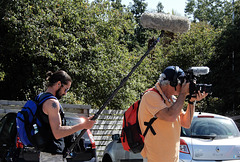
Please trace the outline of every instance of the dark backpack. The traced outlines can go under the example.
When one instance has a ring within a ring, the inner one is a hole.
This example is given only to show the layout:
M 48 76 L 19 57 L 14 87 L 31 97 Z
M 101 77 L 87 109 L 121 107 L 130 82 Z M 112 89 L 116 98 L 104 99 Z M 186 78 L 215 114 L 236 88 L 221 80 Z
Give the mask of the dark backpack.
M 144 123 L 147 127 L 142 136 L 141 130 L 139 125 L 138 116 L 139 104 L 140 106 L 141 99 L 137 101 L 126 110 L 125 114 L 124 112 L 123 126 L 121 134 L 121 142 L 123 146 L 124 150 L 133 152 L 134 153 L 140 153 L 142 150 L 144 146 L 144 138 L 146 135 L 149 129 L 150 129 L 153 134 L 156 135 L 156 133 L 152 127 L 152 123 L 158 118 L 155 117 L 151 118 L 149 122 L 144 122 Z M 159 93 L 156 89 L 152 88 L 151 88 L 144 92 L 150 91 L 154 91 L 158 93 L 159 95 Z
M 17 131 L 19 137 L 22 143 L 26 146 L 33 146 L 40 149 L 44 147 L 45 143 L 44 139 L 41 136 L 39 132 L 39 128 L 42 127 L 42 123 L 37 114 L 39 105 L 41 105 L 47 100 L 52 98 L 57 99 L 56 97 L 49 93 L 41 93 L 34 99 L 36 100 L 28 100 L 23 107 L 22 110 L 17 113 L 16 121 Z

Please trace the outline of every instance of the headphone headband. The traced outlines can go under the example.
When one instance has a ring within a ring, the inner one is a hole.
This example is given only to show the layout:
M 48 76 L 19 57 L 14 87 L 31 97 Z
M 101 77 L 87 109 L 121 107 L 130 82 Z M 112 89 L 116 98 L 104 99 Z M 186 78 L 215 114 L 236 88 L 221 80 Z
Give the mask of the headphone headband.
M 178 66 L 174 66 L 174 75 L 172 81 L 170 81 L 170 85 L 173 87 L 176 87 L 178 84 L 178 79 L 177 81 L 178 77 L 179 67 Z

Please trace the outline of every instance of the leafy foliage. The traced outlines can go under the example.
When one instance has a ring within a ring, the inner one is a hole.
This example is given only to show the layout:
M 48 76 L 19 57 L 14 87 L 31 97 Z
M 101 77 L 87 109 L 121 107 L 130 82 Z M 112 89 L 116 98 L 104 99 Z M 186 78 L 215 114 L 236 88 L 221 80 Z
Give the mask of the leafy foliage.
M 235 24 L 230 24 L 222 33 L 220 37 L 216 41 L 216 52 L 209 63 L 209 67 L 211 67 L 212 71 L 212 76 L 211 74 L 212 81 L 215 86 L 214 85 L 214 90 L 217 96 L 223 99 L 223 106 L 219 108 L 224 114 L 228 111 L 234 110 L 234 111 L 238 110 L 240 104 L 239 99 L 240 95 L 239 94 L 240 86 L 239 88 L 240 81 L 238 76 L 240 75 L 239 70 L 240 72 L 239 62 L 240 64 L 240 56 L 239 58 L 240 52 L 239 48 L 240 44 L 240 28 L 239 30 L 240 20 L 238 15 L 238 19 L 235 20 Z
M 158 2 L 157 7 L 157 13 L 159 13 L 163 12 L 164 7 L 161 2 Z
M 0 94 L 1 99 L 25 100 L 33 97 L 40 91 L 44 90 L 45 73 L 49 70 L 53 71 L 62 69 L 68 72 L 73 79 L 71 92 L 62 100 L 67 103 L 90 104 L 94 108 L 99 108 L 106 100 L 147 50 L 150 42 L 156 39 L 159 33 L 155 30 L 143 29 L 139 22 L 140 15 L 145 12 L 147 5 L 143 0 L 133 0 L 134 4 L 128 8 L 122 5 L 120 0 L 96 0 L 91 3 L 83 0 L 21 0 L 12 1 L 3 0 L 0 5 L 0 88 L 3 93 Z M 175 34 L 167 32 L 162 39 L 119 91 L 107 108 L 112 109 L 125 109 L 139 97 L 140 93 L 154 85 L 160 73 L 167 65 L 178 65 L 184 70 L 192 66 L 210 66 L 211 74 L 199 78 L 199 82 L 213 83 L 213 96 L 207 100 L 199 103 L 197 108 L 202 108 L 210 112 L 225 112 L 232 109 L 233 102 L 236 110 L 239 106 L 239 81 L 238 77 L 239 67 L 239 19 L 240 4 L 237 0 L 234 6 L 235 22 L 231 23 L 233 8 L 228 1 L 212 0 L 188 0 L 185 11 L 188 16 L 193 15 L 193 21 L 190 31 L 184 34 Z M 161 11 L 164 7 L 159 3 L 156 11 Z M 234 64 L 234 71 L 231 69 Z M 234 52 L 234 60 L 232 57 Z
M 143 52 L 135 42 L 136 49 L 132 49 L 132 40 L 135 35 L 134 31 L 135 21 L 133 21 L 131 12 L 130 12 L 118 3 L 106 1 L 96 1 L 89 4 L 84 1 L 65 1 L 54 0 L 50 2 L 45 0 L 39 1 L 32 0 L 30 1 L 12 1 L 1 6 L 1 38 L 0 43 L 2 48 L 0 54 L 2 59 L 0 65 L 2 73 L 2 79 L 0 83 L 1 90 L 6 93 L 1 93 L 1 99 L 24 99 L 35 96 L 37 90 L 42 90 L 45 74 L 49 70 L 54 71 L 60 69 L 66 70 L 72 77 L 75 83 L 72 88 L 73 94 L 78 100 L 84 103 L 99 107 L 127 74 L 130 70 L 132 66 L 139 58 Z M 118 106 L 129 104 L 129 100 L 135 99 L 140 89 L 144 87 L 146 77 L 142 77 L 140 72 L 136 77 L 138 78 L 134 85 L 130 83 L 123 89 L 119 93 L 109 107 L 116 108 L 122 108 Z M 72 102 L 77 101 L 74 98 Z
M 175 35 L 174 39 L 170 41 L 170 44 L 166 45 L 163 49 L 164 57 L 168 58 L 167 59 L 163 66 L 165 67 L 171 65 L 177 65 L 183 69 L 187 70 L 189 67 L 194 66 L 205 66 L 208 62 L 208 61 L 214 53 L 214 41 L 218 35 L 218 33 L 212 26 L 207 24 L 208 23 L 201 22 L 199 23 L 193 23 L 192 22 L 190 31 L 184 34 Z
M 185 9 L 185 13 L 189 16 L 193 15 L 193 21 L 195 22 L 199 22 L 204 21 L 208 22 L 216 28 L 225 26 L 231 22 L 232 18 L 232 14 L 233 8 L 230 1 L 225 0 L 187 0 L 187 3 Z

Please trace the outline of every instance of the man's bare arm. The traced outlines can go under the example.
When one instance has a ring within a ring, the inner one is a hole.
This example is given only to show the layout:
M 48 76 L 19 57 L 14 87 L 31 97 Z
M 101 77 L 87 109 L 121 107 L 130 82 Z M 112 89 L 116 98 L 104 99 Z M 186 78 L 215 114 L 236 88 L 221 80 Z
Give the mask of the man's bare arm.
M 184 102 L 186 95 L 184 94 L 180 94 L 177 99 L 177 100 L 172 106 L 168 107 L 165 108 L 159 111 L 156 115 L 156 117 L 158 117 L 160 119 L 167 121 L 172 122 L 176 121 L 177 118 L 180 114 L 181 113 Z
M 84 118 L 84 119 L 83 123 L 80 123 L 76 125 L 72 126 L 60 126 L 62 125 L 61 121 L 61 117 L 59 112 L 60 108 L 58 103 L 59 102 L 53 99 L 51 99 L 47 101 L 43 104 L 44 111 L 48 116 L 50 124 L 54 137 L 57 139 L 68 136 L 82 129 L 90 129 L 94 125 L 95 121 L 91 120 L 90 121 L 91 117 L 89 118 Z

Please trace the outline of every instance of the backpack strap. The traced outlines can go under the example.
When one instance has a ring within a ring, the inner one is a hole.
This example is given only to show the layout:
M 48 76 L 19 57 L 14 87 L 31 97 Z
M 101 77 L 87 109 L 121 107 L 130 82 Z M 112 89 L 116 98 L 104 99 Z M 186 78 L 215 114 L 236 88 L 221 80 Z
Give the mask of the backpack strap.
M 151 118 L 149 122 L 144 122 L 144 125 L 147 126 L 147 127 L 144 132 L 143 136 L 145 137 L 149 129 L 150 129 L 153 135 L 156 135 L 156 133 L 152 126 L 153 122 L 158 118 L 154 117 L 152 118 Z
M 53 98 L 54 99 L 58 99 L 50 93 L 40 93 L 40 94 L 36 96 L 35 100 L 39 106 L 40 105 L 42 104 L 47 100 Z
M 151 118 L 149 122 L 144 122 L 144 125 L 147 126 L 143 134 L 144 138 L 145 137 L 149 129 L 150 129 L 153 135 L 156 135 L 156 133 L 152 126 L 153 122 L 158 118 L 156 117 L 152 117 L 154 118 Z M 164 99 L 157 89 L 153 88 L 151 88 L 147 90 L 144 92 L 144 94 L 149 91 L 153 91 L 157 93 L 161 96 L 162 99 Z
M 145 93 L 149 91 L 153 91 L 159 94 L 161 96 L 162 100 L 163 98 L 159 91 L 155 88 L 151 88 L 147 90 L 143 93 Z
M 36 95 L 35 102 L 39 103 L 37 104 L 39 105 L 43 104 L 46 100 L 50 99 L 54 99 L 59 100 L 57 98 L 50 93 L 40 93 L 37 97 Z M 60 110 L 61 111 L 63 112 L 63 109 L 60 103 L 59 102 Z
M 50 99 L 54 99 L 58 100 L 57 98 L 50 93 L 40 93 L 40 94 L 36 96 L 35 101 L 39 107 L 41 105 L 47 100 Z M 63 109 L 60 103 L 59 102 L 60 111 L 60 115 L 62 119 L 62 124 L 65 125 L 66 125 L 66 121 Z

